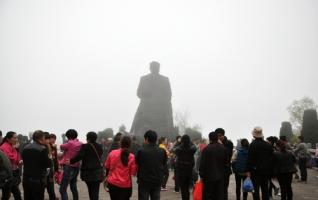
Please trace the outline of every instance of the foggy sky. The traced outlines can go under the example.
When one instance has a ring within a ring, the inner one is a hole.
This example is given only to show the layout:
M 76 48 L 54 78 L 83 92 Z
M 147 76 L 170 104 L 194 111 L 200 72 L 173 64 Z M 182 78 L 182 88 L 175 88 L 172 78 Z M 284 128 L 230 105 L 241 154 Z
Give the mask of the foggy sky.
M 172 102 L 174 110 L 187 110 L 190 114 L 189 123 L 201 125 L 204 135 L 218 127 L 223 127 L 228 137 L 233 140 L 244 137 L 251 138 L 250 132 L 254 126 L 263 126 L 265 136 L 278 135 L 281 122 L 289 119 L 286 108 L 293 100 L 308 96 L 318 102 L 318 1 L 275 0 L 257 1 L 218 1 L 208 0 L 204 1 L 168 0 L 155 1 L 143 0 L 112 1 L 96 0 L 58 0 L 54 1 L 40 0 L 0 0 L 0 129 L 4 132 L 11 130 L 24 134 L 37 129 L 41 129 L 60 134 L 71 128 L 77 129 L 83 138 L 87 131 L 99 131 L 111 126 L 116 132 L 121 124 L 125 124 L 129 130 L 139 102 L 136 92 L 140 76 L 149 73 L 149 64 L 153 59 L 161 62 L 161 73 L 170 78 L 173 95 Z

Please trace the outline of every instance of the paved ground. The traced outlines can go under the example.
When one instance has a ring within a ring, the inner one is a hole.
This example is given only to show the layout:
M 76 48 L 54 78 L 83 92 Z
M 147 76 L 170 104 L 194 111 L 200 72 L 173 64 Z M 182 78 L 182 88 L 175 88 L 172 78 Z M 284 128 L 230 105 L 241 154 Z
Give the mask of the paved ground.
M 296 179 L 293 183 L 294 199 L 297 200 L 318 200 L 318 171 L 310 169 L 308 171 L 308 176 L 309 178 L 307 183 L 298 183 Z M 170 176 L 169 181 L 167 187 L 168 187 L 168 191 L 161 192 L 161 200 L 174 200 L 181 199 L 181 194 L 175 193 L 173 191 L 173 183 L 172 176 Z M 80 200 L 88 200 L 88 192 L 85 183 L 79 180 L 78 185 L 80 196 Z M 235 184 L 234 177 L 232 174 L 229 190 L 229 200 L 236 200 L 235 193 Z M 100 195 L 100 200 L 106 199 L 110 199 L 109 195 L 101 186 Z M 135 183 L 133 193 L 132 200 L 137 200 L 137 186 Z M 58 195 L 58 187 L 56 184 L 56 191 Z M 277 195 L 274 199 L 281 199 Z M 252 199 L 250 193 L 248 200 Z M 72 199 L 70 195 L 70 200 Z M 71 194 L 70 190 L 69 194 Z

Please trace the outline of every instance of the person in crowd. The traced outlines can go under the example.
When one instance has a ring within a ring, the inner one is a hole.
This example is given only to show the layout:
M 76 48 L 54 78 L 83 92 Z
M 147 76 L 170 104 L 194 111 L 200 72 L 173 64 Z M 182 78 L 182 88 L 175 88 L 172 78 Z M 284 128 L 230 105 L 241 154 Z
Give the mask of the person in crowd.
M 63 167 L 63 176 L 61 181 L 60 188 L 61 199 L 64 200 L 68 200 L 67 189 L 68 185 L 70 185 L 70 188 L 73 196 L 73 200 L 77 200 L 79 199 L 77 187 L 77 179 L 79 172 L 80 163 L 78 162 L 69 165 L 70 160 L 76 156 L 79 152 L 81 148 L 82 143 L 77 139 L 78 134 L 76 130 L 72 129 L 69 129 L 65 134 L 68 140 L 67 142 L 61 145 L 60 144 L 60 148 L 63 152 L 63 156 L 61 160 L 60 159 L 60 163 Z
M 157 132 L 150 130 L 144 134 L 144 146 L 137 152 L 136 157 L 136 161 L 138 168 L 137 176 L 138 188 L 138 200 L 149 200 L 149 198 L 152 200 L 160 200 L 160 191 L 162 180 L 164 167 L 167 162 L 167 155 L 165 151 L 156 145 L 157 137 Z
M 247 175 L 252 178 L 251 179 L 254 186 L 253 199 L 256 200 L 260 200 L 260 187 L 262 194 L 262 200 L 269 200 L 269 190 L 268 186 L 270 177 L 272 173 L 272 168 L 273 150 L 272 146 L 263 139 L 263 132 L 261 127 L 255 127 L 252 132 L 254 139 L 250 145 L 248 154 L 247 167 L 248 171 Z
M 137 139 L 137 137 L 136 136 L 132 136 L 132 141 L 131 148 L 130 148 L 132 153 L 135 155 L 137 154 L 135 153 L 137 153 L 140 148 L 141 150 L 141 145 Z
M 226 169 L 225 173 L 224 186 L 224 200 L 227 200 L 228 198 L 228 191 L 230 176 L 232 173 L 230 163 L 233 153 L 233 144 L 230 140 L 229 141 L 225 135 L 225 130 L 222 128 L 217 128 L 214 132 L 218 134 L 218 138 L 222 143 L 226 149 L 227 150 L 228 162 L 229 162 Z
M 9 131 L 3 139 L 0 149 L 6 155 L 10 161 L 12 169 L 13 177 L 12 181 L 11 182 L 11 187 L 9 193 L 11 192 L 13 195 L 15 200 L 22 200 L 21 193 L 19 187 L 19 186 L 21 182 L 21 172 L 18 166 L 22 164 L 22 160 L 18 150 L 19 147 L 17 134 L 15 132 Z
M 315 157 L 314 157 L 316 164 L 317 169 L 318 167 L 318 148 L 317 146 L 315 153 Z
M 218 134 L 212 131 L 209 135 L 210 144 L 205 147 L 202 152 L 201 157 L 199 169 L 199 174 L 203 182 L 203 200 L 224 200 L 224 182 L 226 171 L 228 167 L 229 161 L 227 150 L 224 146 L 218 142 Z
M 58 155 L 57 152 L 56 138 L 57 138 L 55 134 L 51 133 L 49 137 L 49 143 L 51 150 L 52 159 L 53 161 L 54 173 L 59 171 Z
M 190 138 L 188 135 L 183 135 L 181 138 L 181 144 L 175 148 L 176 159 L 177 179 L 179 183 L 181 191 L 182 200 L 189 200 L 190 198 L 189 188 L 192 183 L 192 173 L 194 165 L 194 155 L 196 151 L 196 146 L 191 143 Z
M 109 138 L 101 138 L 101 141 L 100 141 L 102 148 L 103 153 L 101 157 L 101 159 L 103 163 L 105 162 L 107 158 L 110 145 L 111 142 L 107 139 Z
M 286 149 L 286 150 L 291 151 L 292 149 L 292 147 L 290 143 L 287 139 L 287 137 L 283 135 L 284 136 L 280 136 L 279 139 L 283 142 L 285 143 Z
M 70 164 L 72 164 L 76 163 L 81 160 L 82 162 L 81 168 L 81 172 L 80 176 L 82 180 L 86 183 L 88 189 L 89 195 L 90 200 L 98 200 L 99 198 L 99 193 L 100 183 L 105 180 L 100 179 L 103 177 L 103 166 L 101 158 L 103 152 L 102 151 L 102 147 L 101 145 L 96 143 L 97 138 L 97 134 L 94 132 L 88 132 L 86 136 L 87 143 L 82 145 L 80 150 L 78 154 L 70 160 Z
M 174 182 L 175 186 L 174 187 L 174 191 L 175 193 L 179 193 L 180 187 L 179 182 L 177 176 L 178 171 L 177 173 L 176 162 L 176 156 L 175 151 L 178 146 L 181 145 L 181 136 L 178 135 L 176 138 L 176 139 L 173 145 L 171 160 L 171 166 L 173 167 L 174 173 Z
M 166 137 L 162 137 L 158 139 L 159 148 L 160 148 L 164 150 L 166 153 L 168 161 L 171 156 L 170 157 L 170 152 L 167 146 L 168 144 L 168 139 Z M 164 166 L 164 171 L 162 185 L 161 187 L 161 191 L 167 191 L 166 185 L 169 177 L 169 173 L 168 162 L 166 162 L 166 164 Z
M 307 182 L 307 170 L 306 165 L 308 160 L 310 156 L 310 154 L 307 147 L 306 143 L 304 143 L 304 138 L 303 136 L 299 136 L 298 138 L 300 141 L 295 150 L 294 151 L 295 154 L 298 161 L 298 166 L 300 171 L 300 175 L 301 179 L 300 178 L 299 182 Z
M 273 162 L 274 166 L 274 173 L 276 176 L 278 180 L 281 190 L 281 199 L 284 200 L 292 200 L 293 198 L 292 185 L 291 187 L 293 175 L 297 170 L 295 166 L 296 162 L 296 159 L 291 151 L 287 151 L 285 141 L 280 140 L 277 142 L 278 150 L 274 154 Z
M 27 145 L 22 152 L 22 157 L 24 165 L 23 172 L 23 182 L 24 196 L 24 200 L 44 200 L 44 194 L 46 181 L 48 172 L 47 169 L 51 167 L 52 163 L 48 156 L 48 151 L 46 147 L 45 135 L 43 131 L 39 130 L 34 132 L 33 137 L 33 142 Z
M 112 200 L 129 200 L 132 194 L 132 181 L 131 176 L 135 176 L 137 171 L 137 167 L 135 161 L 135 157 L 133 153 L 130 153 L 131 142 L 131 138 L 128 136 L 123 136 L 120 142 L 120 149 L 114 150 L 110 153 L 105 163 L 106 171 L 108 175 L 107 180 L 109 189 L 109 193 Z
M 108 152 L 108 156 L 111 152 L 112 151 L 120 148 L 120 141 L 123 135 L 121 132 L 119 132 L 114 136 L 113 141 L 110 146 Z
M 51 162 L 51 167 L 50 167 L 46 182 L 46 188 L 49 196 L 49 200 L 56 200 L 57 198 L 55 193 L 54 184 L 54 164 L 52 152 L 52 148 L 50 144 L 50 134 L 48 132 L 44 132 L 46 144 L 46 147 L 48 151 L 48 156 Z
M 270 198 L 273 198 L 273 189 L 274 191 L 274 195 L 278 195 L 279 189 L 280 188 L 273 183 L 273 179 L 275 178 L 272 173 L 269 181 L 269 194 Z M 277 149 L 276 144 L 278 142 L 278 138 L 274 136 L 269 136 L 271 137 L 267 137 L 266 140 L 272 147 L 273 148 L 273 152 L 274 152 L 278 151 L 278 147 Z
M 12 170 L 12 166 L 7 156 L 0 150 L 0 189 L 2 189 L 2 195 L 1 200 L 9 200 L 11 193 L 11 182 L 13 177 Z
M 236 199 L 239 200 L 241 199 L 241 187 L 242 183 L 246 178 L 247 166 L 247 162 L 248 154 L 249 144 L 248 140 L 244 138 L 245 139 L 241 139 L 240 144 L 241 144 L 240 147 L 238 147 L 236 151 L 233 155 L 232 157 L 232 161 L 233 171 L 235 175 L 236 189 Z M 247 200 L 248 193 L 247 192 L 243 192 L 243 200 Z

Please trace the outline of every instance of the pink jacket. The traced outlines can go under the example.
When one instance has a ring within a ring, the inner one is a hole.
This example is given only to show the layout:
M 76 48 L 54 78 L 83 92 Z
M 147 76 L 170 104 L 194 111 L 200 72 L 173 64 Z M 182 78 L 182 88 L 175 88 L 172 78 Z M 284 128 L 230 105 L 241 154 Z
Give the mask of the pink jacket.
M 73 139 L 75 140 L 69 140 L 67 143 L 60 145 L 60 148 L 63 152 L 64 150 L 63 156 L 59 163 L 62 165 L 66 164 L 66 161 L 71 159 L 75 157 L 78 153 L 80 150 L 82 143 L 77 139 Z M 80 165 L 80 163 L 78 162 L 75 163 L 70 165 L 70 166 L 75 167 L 79 167 Z
M 18 168 L 19 163 L 21 160 L 20 154 L 19 153 L 10 143 L 6 142 L 1 145 L 0 150 L 4 152 L 10 161 L 12 166 L 13 171 L 14 170 Z
M 132 187 L 132 182 L 131 177 L 132 175 L 136 175 L 137 167 L 135 161 L 135 156 L 131 153 L 129 154 L 128 165 L 129 166 L 124 166 L 121 161 L 121 155 L 122 149 L 116 149 L 118 150 L 114 150 L 109 154 L 107 159 L 105 163 L 105 168 L 109 170 L 107 181 L 111 184 L 121 188 L 128 188 Z

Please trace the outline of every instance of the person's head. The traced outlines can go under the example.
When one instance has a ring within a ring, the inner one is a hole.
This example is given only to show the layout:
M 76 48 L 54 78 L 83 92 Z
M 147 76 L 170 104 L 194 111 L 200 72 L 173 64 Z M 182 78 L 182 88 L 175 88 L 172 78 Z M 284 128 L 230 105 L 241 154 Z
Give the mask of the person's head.
M 56 135 L 52 133 L 51 135 L 50 133 L 50 144 L 53 144 L 51 145 L 55 144 L 56 140 Z
M 243 148 L 248 148 L 249 146 L 249 141 L 248 140 L 244 138 L 245 139 L 241 139 L 240 143 Z
M 277 141 L 277 146 L 281 152 L 286 152 L 286 143 L 284 141 L 280 140 Z
M 209 138 L 210 142 L 217 142 L 219 138 L 217 133 L 215 132 L 210 132 L 209 134 Z
M 189 136 L 185 134 L 185 136 L 184 134 L 181 138 L 181 144 L 184 146 L 190 146 L 191 140 Z
M 256 139 L 262 139 L 263 137 L 263 132 L 261 127 L 255 127 L 252 132 L 253 137 Z
M 44 132 L 45 142 L 46 145 L 50 144 L 50 134 L 48 132 Z
M 150 64 L 150 70 L 152 74 L 159 74 L 160 70 L 160 63 L 156 61 L 152 61 Z
M 277 143 L 278 139 L 278 138 L 274 136 L 269 136 L 271 137 L 267 137 L 266 139 L 271 145 L 275 145 Z
M 121 139 L 123 135 L 121 132 L 118 132 L 115 136 L 113 140 L 115 142 L 119 142 Z
M 131 147 L 131 143 L 132 141 L 130 137 L 128 136 L 123 136 L 120 141 L 120 147 L 123 148 L 129 149 Z
M 160 137 L 158 141 L 158 144 L 162 144 L 166 145 L 167 143 L 168 142 L 166 137 Z
M 96 133 L 91 131 L 92 132 L 88 132 L 86 136 L 86 139 L 88 143 L 95 143 L 97 139 L 97 134 Z
M 45 139 L 45 135 L 43 131 L 39 130 L 38 130 L 34 132 L 32 136 L 33 141 L 34 141 L 40 144 L 45 145 L 46 143 Z
M 287 137 L 285 136 L 281 136 L 278 138 L 282 141 L 287 142 Z
M 155 144 L 157 140 L 157 133 L 155 131 L 149 130 L 144 134 L 144 139 L 146 143 L 153 144 Z
M 299 142 L 304 142 L 304 137 L 303 136 L 299 136 L 298 139 L 301 141 Z
M 73 129 L 69 129 L 65 134 L 65 136 L 66 136 L 68 140 L 72 140 L 76 139 L 78 135 L 77 131 Z
M 16 145 L 18 141 L 18 137 L 17 133 L 13 132 L 14 131 L 9 131 L 3 139 L 2 143 L 5 143 L 6 142 L 12 145 Z
M 0 137 L 2 137 L 2 131 L 0 129 Z
M 224 138 L 225 134 L 225 130 L 222 128 L 217 128 L 214 132 L 218 135 L 218 139 L 222 141 L 223 141 L 225 137 Z

